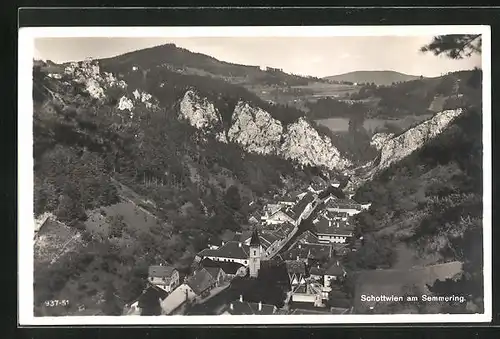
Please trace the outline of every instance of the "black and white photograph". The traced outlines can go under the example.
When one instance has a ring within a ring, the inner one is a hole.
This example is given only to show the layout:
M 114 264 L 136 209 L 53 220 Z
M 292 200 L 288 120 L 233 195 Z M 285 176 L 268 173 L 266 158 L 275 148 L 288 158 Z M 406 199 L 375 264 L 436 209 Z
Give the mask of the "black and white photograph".
M 274 27 L 69 27 L 21 28 L 19 34 L 19 318 L 25 324 L 245 324 L 441 322 L 491 321 L 491 185 L 490 32 L 487 26 Z

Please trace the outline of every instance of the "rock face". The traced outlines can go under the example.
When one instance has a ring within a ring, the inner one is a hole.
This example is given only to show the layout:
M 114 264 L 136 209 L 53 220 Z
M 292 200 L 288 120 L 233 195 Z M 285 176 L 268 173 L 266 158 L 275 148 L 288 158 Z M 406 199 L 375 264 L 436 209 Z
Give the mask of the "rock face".
M 234 142 L 239 143 L 243 148 L 249 152 L 264 154 L 277 154 L 279 151 L 281 138 L 283 131 L 283 127 L 281 123 L 273 118 L 269 113 L 259 108 L 253 107 L 246 103 L 242 102 L 238 102 L 233 113 L 231 126 L 228 132 L 228 140 Z
M 119 101 L 118 105 L 118 109 L 121 110 L 125 110 L 132 111 L 132 110 L 134 107 L 132 100 L 126 97 L 127 96 L 122 96 Z
M 287 130 L 284 136 L 284 140 L 280 152 L 284 158 L 295 160 L 304 165 L 323 166 L 332 169 L 342 169 L 352 164 L 346 159 L 342 158 L 339 152 L 332 144 L 330 139 L 326 136 L 322 137 L 319 134 L 305 119 L 301 118 L 298 121 L 287 126 Z
M 378 151 L 381 151 L 384 146 L 385 142 L 392 138 L 395 135 L 392 133 L 375 133 L 377 134 L 373 135 L 371 142 L 370 141 L 371 146 L 375 147 Z
M 67 66 L 64 71 L 65 75 L 70 77 L 74 81 L 85 85 L 86 90 L 92 98 L 103 100 L 106 96 L 106 90 L 112 87 L 118 87 L 124 90 L 128 85 L 123 81 L 119 81 L 110 73 L 105 72 L 101 74 L 100 68 L 98 62 L 91 59 L 92 58 L 88 58 L 81 62 L 74 62 Z
M 97 61 L 89 58 L 80 62 L 74 62 L 66 67 L 64 73 L 71 81 L 85 85 L 85 90 L 92 98 L 104 101 L 108 96 L 111 89 L 116 95 L 117 91 L 122 94 L 117 105 L 117 109 L 121 111 L 127 111 L 132 112 L 137 105 L 144 105 L 147 109 L 158 110 L 158 101 L 153 98 L 151 94 L 136 89 L 132 94 L 127 96 L 127 83 L 122 80 L 117 80 L 113 74 L 108 72 L 102 72 Z M 134 114 L 130 112 L 130 118 L 133 118 Z
M 323 166 L 329 169 L 342 169 L 351 165 L 350 161 L 341 157 L 339 152 L 332 144 L 329 138 L 321 136 L 304 118 L 284 127 L 281 122 L 273 118 L 267 111 L 243 101 L 237 103 L 232 114 L 231 123 L 226 135 L 222 127 L 222 121 L 219 113 L 212 103 L 199 95 L 193 90 L 188 90 L 180 103 L 180 110 L 179 117 L 186 120 L 193 126 L 212 135 L 221 142 L 233 142 L 239 144 L 245 151 L 254 153 L 278 155 L 286 159 L 294 160 L 303 165 L 310 166 Z
M 380 149 L 380 160 L 378 165 L 373 169 L 377 171 L 388 167 L 393 163 L 402 159 L 421 147 L 427 142 L 439 134 L 456 118 L 463 113 L 463 109 L 458 109 L 454 110 L 449 110 L 438 113 L 433 117 L 410 129 L 404 133 L 396 137 L 385 139 Z M 381 141 L 381 136 L 376 139 Z
M 179 117 L 186 120 L 194 127 L 198 129 L 211 129 L 220 125 L 221 121 L 220 122 L 219 114 L 215 106 L 206 99 L 201 97 L 193 91 L 189 89 L 185 94 L 180 103 L 180 111 Z

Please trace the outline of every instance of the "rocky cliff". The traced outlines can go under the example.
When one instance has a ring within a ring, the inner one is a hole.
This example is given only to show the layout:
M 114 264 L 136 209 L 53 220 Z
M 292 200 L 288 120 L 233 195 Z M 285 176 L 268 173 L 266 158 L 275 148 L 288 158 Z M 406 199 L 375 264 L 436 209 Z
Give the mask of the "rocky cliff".
M 375 135 L 371 142 L 380 150 L 380 156 L 376 166 L 369 172 L 372 174 L 388 167 L 393 163 L 404 158 L 423 146 L 427 142 L 438 135 L 449 126 L 451 122 L 463 113 L 463 109 L 458 109 L 454 110 L 449 110 L 438 113 L 431 118 L 412 128 L 398 136 L 382 135 Z
M 219 113 L 212 103 L 198 94 L 193 90 L 188 90 L 179 104 L 180 110 L 179 117 L 188 121 L 192 126 L 204 131 L 220 131 L 215 134 L 218 140 L 225 142 L 229 141 L 239 144 L 248 152 L 263 154 L 271 154 L 295 161 L 305 166 L 321 166 L 331 169 L 343 169 L 351 165 L 350 161 L 341 157 L 340 153 L 332 144 L 328 137 L 320 135 L 306 120 L 302 118 L 288 125 L 284 125 L 279 121 L 273 118 L 267 111 L 243 101 L 237 103 L 232 114 L 231 123 L 227 133 L 222 130 L 222 123 Z
M 269 113 L 259 108 L 250 106 L 248 103 L 238 102 L 234 110 L 232 117 L 232 123 L 228 133 L 229 140 L 239 144 L 247 151 L 250 152 L 265 154 L 279 154 L 281 139 L 283 132 L 283 127 L 281 123 L 273 118 Z
M 287 130 L 283 137 L 284 141 L 281 146 L 280 152 L 283 157 L 295 160 L 304 165 L 321 166 L 332 169 L 343 169 L 352 165 L 348 159 L 342 158 L 337 148 L 333 146 L 330 139 L 325 136 L 322 137 L 305 119 L 301 118 L 298 121 L 287 126 Z

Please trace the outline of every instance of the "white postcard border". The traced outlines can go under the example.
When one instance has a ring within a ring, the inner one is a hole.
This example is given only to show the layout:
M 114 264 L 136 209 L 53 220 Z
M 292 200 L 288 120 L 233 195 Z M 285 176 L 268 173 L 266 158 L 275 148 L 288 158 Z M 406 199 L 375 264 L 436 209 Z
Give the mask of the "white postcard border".
M 231 325 L 298 324 L 399 323 L 428 323 L 489 322 L 492 318 L 492 236 L 491 232 L 492 218 L 492 179 L 491 138 L 491 35 L 489 26 L 481 25 L 453 26 L 415 26 L 289 26 L 203 27 L 32 27 L 19 29 L 18 50 L 18 289 L 18 321 L 20 325 L 217 325 L 227 324 Z M 483 104 L 483 244 L 484 302 L 485 314 L 464 314 L 360 315 L 296 315 L 248 316 L 80 316 L 54 317 L 34 317 L 34 302 L 33 278 L 34 251 L 33 247 L 34 231 L 33 208 L 33 135 L 32 120 L 33 112 L 32 83 L 32 63 L 34 55 L 34 39 L 45 37 L 252 37 L 315 37 L 338 36 L 401 36 L 442 35 L 445 34 L 482 34 Z

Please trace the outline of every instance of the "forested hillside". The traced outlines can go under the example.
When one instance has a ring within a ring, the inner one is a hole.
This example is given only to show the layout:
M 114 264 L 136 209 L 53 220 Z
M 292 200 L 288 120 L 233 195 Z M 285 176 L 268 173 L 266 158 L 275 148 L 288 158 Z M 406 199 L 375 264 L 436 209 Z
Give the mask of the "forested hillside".
M 240 230 L 247 220 L 249 202 L 269 195 L 285 185 L 284 177 L 292 182 L 312 169 L 297 170 L 293 163 L 276 157 L 245 153 L 237 144 L 219 142 L 212 138 L 202 138 L 195 128 L 178 119 L 177 96 L 188 86 L 194 86 L 212 96 L 223 109 L 224 104 L 231 105 L 239 99 L 237 88 L 221 82 L 222 88 L 203 86 L 201 78 L 177 77 L 172 73 L 151 72 L 147 78 L 129 76 L 118 81 L 112 74 L 101 73 L 95 63 L 88 61 L 80 64 L 68 74 L 62 74 L 60 79 L 48 76 L 39 66 L 34 69 L 34 105 L 35 213 L 52 212 L 62 222 L 80 232 L 83 243 L 70 251 L 61 249 L 63 254 L 54 263 L 40 262 L 35 266 L 35 305 L 54 298 L 71 298 L 72 310 L 80 303 L 97 308 L 103 294 L 118 295 L 106 304 L 106 313 L 116 312 L 116 305 L 138 296 L 148 265 L 164 262 L 175 263 L 181 271 L 187 268 L 195 253 L 205 247 L 208 237 L 220 235 L 225 229 Z M 123 188 L 118 184 L 125 185 L 147 203 L 130 208 L 145 209 L 157 217 L 156 225 L 147 228 L 128 225 L 119 218 L 106 216 L 103 208 L 123 200 Z M 99 232 L 89 229 L 89 215 L 102 214 L 109 232 Z M 140 88 L 133 110 L 120 109 L 122 95 L 134 96 L 132 89 Z M 160 88 L 159 81 L 169 85 Z
M 479 69 L 468 71 L 453 72 L 440 77 L 418 79 L 386 85 L 369 84 L 361 86 L 358 92 L 340 100 L 333 98 L 321 98 L 316 102 L 308 104 L 309 116 L 315 119 L 320 119 L 336 117 L 350 117 L 354 115 L 359 115 L 365 118 L 385 118 L 392 119 L 409 115 L 421 115 L 435 112 L 433 104 L 435 100 L 443 101 L 437 111 L 452 109 L 464 104 L 463 100 L 477 100 L 477 93 L 471 85 L 481 76 Z M 343 101 L 348 99 L 355 101 L 351 103 Z
M 459 261 L 464 262 L 464 274 L 458 282 L 439 282 L 432 288 L 439 293 L 444 293 L 448 289 L 467 296 L 474 305 L 468 312 L 480 312 L 483 306 L 482 225 L 483 206 L 482 201 L 482 122 L 480 108 L 472 107 L 439 136 L 405 159 L 391 166 L 371 181 L 363 185 L 356 194 L 355 200 L 373 202 L 370 211 L 359 214 L 356 218 L 360 233 L 364 234 L 367 245 L 351 258 L 355 264 L 363 268 L 390 267 L 397 259 L 396 245 L 403 242 L 422 258 L 439 256 L 439 262 Z

